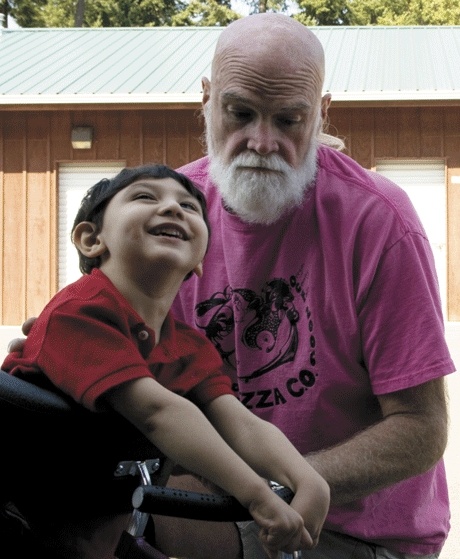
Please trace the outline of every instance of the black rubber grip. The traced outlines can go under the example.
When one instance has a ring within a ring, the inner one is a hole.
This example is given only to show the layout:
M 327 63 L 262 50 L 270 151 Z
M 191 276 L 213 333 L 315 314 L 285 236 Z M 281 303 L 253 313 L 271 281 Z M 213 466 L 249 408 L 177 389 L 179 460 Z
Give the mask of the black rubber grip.
M 248 510 L 244 507 L 233 497 L 229 496 L 199 493 L 158 486 L 140 486 L 134 491 L 132 499 L 133 507 L 140 511 L 160 515 L 211 521 L 230 522 L 252 520 Z M 294 496 L 290 489 L 283 487 L 275 490 L 276 494 L 289 503 Z

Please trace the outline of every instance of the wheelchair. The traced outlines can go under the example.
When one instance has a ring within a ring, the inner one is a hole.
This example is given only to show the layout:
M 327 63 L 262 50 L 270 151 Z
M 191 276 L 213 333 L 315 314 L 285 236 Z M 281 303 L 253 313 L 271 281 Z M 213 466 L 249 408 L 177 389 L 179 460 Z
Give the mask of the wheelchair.
M 40 377 L 41 384 L 33 383 L 0 370 L 0 441 L 2 452 L 0 463 L 0 520 L 1 549 L 10 551 L 0 555 L 6 559 L 20 559 L 42 554 L 51 559 L 63 559 L 69 556 L 64 549 L 56 549 L 49 543 L 64 525 L 83 523 L 115 514 L 127 514 L 130 519 L 119 540 L 115 555 L 119 559 L 169 559 L 155 547 L 154 529 L 151 523 L 151 514 L 215 521 L 239 521 L 251 519 L 248 511 L 232 496 L 189 492 L 165 486 L 173 467 L 171 461 L 163 455 L 136 429 L 120 415 L 110 411 L 98 413 L 87 410 L 57 390 Z M 279 486 L 273 489 L 288 502 L 292 499 L 292 491 Z M 280 558 L 300 557 L 300 552 L 290 555 L 281 553 Z

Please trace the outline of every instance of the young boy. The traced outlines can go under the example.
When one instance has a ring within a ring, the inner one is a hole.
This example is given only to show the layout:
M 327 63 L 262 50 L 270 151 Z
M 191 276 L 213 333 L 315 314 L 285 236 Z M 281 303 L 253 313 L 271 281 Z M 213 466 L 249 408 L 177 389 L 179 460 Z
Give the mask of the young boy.
M 204 197 L 186 177 L 163 165 L 148 165 L 124 170 L 111 180 L 104 179 L 92 187 L 83 199 L 72 229 L 72 237 L 80 257 L 81 278 L 63 289 L 50 301 L 34 324 L 21 355 L 10 353 L 1 367 L 13 374 L 44 373 L 55 385 L 86 407 L 96 411 L 111 407 L 131 422 L 157 447 L 177 464 L 211 482 L 237 498 L 249 511 L 260 527 L 260 537 L 270 557 L 280 550 L 290 552 L 315 545 L 328 508 L 329 492 L 327 484 L 308 464 L 278 429 L 249 412 L 233 394 L 229 380 L 220 370 L 220 358 L 211 343 L 199 333 L 171 317 L 170 307 L 183 281 L 193 273 L 202 276 L 202 264 L 209 240 L 209 228 Z M 292 489 L 295 495 L 290 507 L 272 492 L 263 478 L 273 480 Z

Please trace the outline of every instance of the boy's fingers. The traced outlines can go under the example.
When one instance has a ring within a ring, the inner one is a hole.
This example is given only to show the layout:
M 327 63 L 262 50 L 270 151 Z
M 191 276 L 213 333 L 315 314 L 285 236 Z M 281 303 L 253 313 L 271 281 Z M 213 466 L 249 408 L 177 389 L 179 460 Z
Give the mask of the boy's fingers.
M 279 558 L 279 554 L 278 550 L 275 551 L 270 549 L 265 546 L 263 546 L 266 553 L 270 559 L 277 559 Z
M 305 528 L 302 533 L 300 542 L 298 550 L 299 549 L 310 549 L 314 548 L 318 544 L 319 538 L 319 536 L 313 537 L 310 534 Z
M 315 543 L 306 529 L 302 528 L 300 532 L 296 531 L 288 535 L 281 536 L 279 533 L 275 535 L 266 530 L 261 530 L 259 536 L 267 552 L 274 552 L 283 551 L 286 553 L 291 553 L 303 549 L 311 549 L 317 544 Z

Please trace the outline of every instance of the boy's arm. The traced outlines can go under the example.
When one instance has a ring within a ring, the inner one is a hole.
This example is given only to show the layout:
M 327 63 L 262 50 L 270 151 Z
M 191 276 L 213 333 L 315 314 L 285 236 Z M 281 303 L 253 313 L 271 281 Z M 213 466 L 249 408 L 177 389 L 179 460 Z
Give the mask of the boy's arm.
M 190 471 L 209 480 L 237 498 L 243 506 L 247 507 L 263 531 L 262 540 L 269 549 L 280 549 L 290 552 L 300 548 L 311 548 L 313 542 L 303 524 L 303 520 L 300 514 L 286 504 L 269 489 L 267 485 L 223 439 L 200 410 L 193 403 L 163 387 L 150 376 L 125 383 L 107 393 L 103 398 L 113 408 L 136 426 L 146 437 L 168 457 Z
M 212 424 L 226 441 L 257 473 L 266 478 L 288 487 L 296 493 L 291 505 L 303 516 L 308 532 L 314 536 L 318 536 L 324 522 L 329 506 L 329 488 L 326 482 L 308 463 L 278 428 L 268 422 L 261 419 L 248 410 L 234 396 L 226 395 L 215 399 L 206 406 L 204 412 Z

